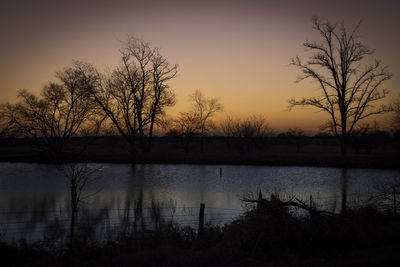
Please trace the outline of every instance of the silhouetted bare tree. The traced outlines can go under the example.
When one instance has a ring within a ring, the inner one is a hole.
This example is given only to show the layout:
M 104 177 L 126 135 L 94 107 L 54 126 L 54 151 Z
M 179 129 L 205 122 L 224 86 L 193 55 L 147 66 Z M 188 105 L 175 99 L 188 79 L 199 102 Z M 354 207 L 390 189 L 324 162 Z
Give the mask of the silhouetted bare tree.
M 193 106 L 193 112 L 196 116 L 198 123 L 200 127 L 201 143 L 201 151 L 204 151 L 204 136 L 207 131 L 214 126 L 212 119 L 216 113 L 222 111 L 222 105 L 217 98 L 209 98 L 204 96 L 200 90 L 195 90 L 193 94 L 189 96 Z
M 234 119 L 229 116 L 219 124 L 222 132 L 225 136 L 240 137 L 263 137 L 273 132 L 273 131 L 269 126 L 264 116 L 260 115 L 252 115 L 244 119 Z
M 359 24 L 349 33 L 342 22 L 341 26 L 327 22 L 321 22 L 317 17 L 313 17 L 313 29 L 317 31 L 321 37 L 321 41 L 306 41 L 302 45 L 313 53 L 305 63 L 298 57 L 292 59 L 292 64 L 300 69 L 303 75 L 297 79 L 301 81 L 309 78 L 317 82 L 320 88 L 320 95 L 299 100 L 293 99 L 289 101 L 290 107 L 301 106 L 311 106 L 328 113 L 330 118 L 327 125 L 340 139 L 342 155 L 346 153 L 346 138 L 353 130 L 359 121 L 374 115 L 385 113 L 391 110 L 390 106 L 381 105 L 375 108 L 376 103 L 387 96 L 388 91 L 381 88 L 382 83 L 393 76 L 388 72 L 386 67 L 382 65 L 381 61 L 376 60 L 373 65 L 364 64 L 364 58 L 375 52 L 364 45 L 357 34 Z
M 356 127 L 353 130 L 349 135 L 349 139 L 356 153 L 359 153 L 361 148 L 365 148 L 369 153 L 369 149 L 373 146 L 374 141 L 372 143 L 369 137 L 370 134 L 377 131 L 379 127 L 378 126 L 377 122 L 376 121 L 372 124 L 368 123 L 361 123 Z
M 288 137 L 290 141 L 296 145 L 297 152 L 299 153 L 300 151 L 301 146 L 305 143 L 305 138 L 304 131 L 300 128 L 294 127 L 296 128 L 289 128 L 289 130 L 285 133 L 286 137 Z
M 129 37 L 121 49 L 121 65 L 112 71 L 109 75 L 102 77 L 101 82 L 96 87 L 92 87 L 91 91 L 96 101 L 111 121 L 114 126 L 130 145 L 132 156 L 135 152 L 135 145 L 136 135 L 140 138 L 142 151 L 146 151 L 144 139 L 146 135 L 149 137 L 148 150 L 150 149 L 154 125 L 158 123 L 158 119 L 164 114 L 166 107 L 174 105 L 175 101 L 175 96 L 171 90 L 167 83 L 177 75 L 177 65 L 171 65 L 159 52 L 158 48 L 152 49 L 149 44 L 135 37 Z
M 220 130 L 224 136 L 233 137 L 235 133 L 234 128 L 235 130 L 235 123 L 234 118 L 228 115 L 225 119 L 220 122 Z
M 271 130 L 266 121 L 265 117 L 261 115 L 257 116 L 253 115 L 243 120 L 239 120 L 237 124 L 236 125 L 236 130 L 237 136 L 244 137 L 263 137 L 267 135 L 267 134 L 271 132 Z
M 166 58 L 160 55 L 158 47 L 153 50 L 153 55 L 151 60 L 152 64 L 152 74 L 151 89 L 152 95 L 150 103 L 150 122 L 148 134 L 148 151 L 152 150 L 151 149 L 151 144 L 153 133 L 154 125 L 157 124 L 163 126 L 165 114 L 165 108 L 171 106 L 175 105 L 175 96 L 167 83 L 171 80 L 177 76 L 177 65 L 172 65 L 168 63 Z
M 392 120 L 393 126 L 395 130 L 400 131 L 400 97 L 398 97 L 394 102 L 393 104 L 394 114 L 392 118 Z
M 200 132 L 201 128 L 201 126 L 198 118 L 198 114 L 192 111 L 190 112 L 180 112 L 177 118 L 174 122 L 177 132 L 184 136 L 185 140 L 185 152 L 187 153 L 189 150 L 189 146 L 191 138 L 196 134 Z
M 264 148 L 263 147 L 261 140 L 273 132 L 273 131 L 269 126 L 264 116 L 260 115 L 252 115 L 244 119 L 234 119 L 229 116 L 224 120 L 220 124 L 220 128 L 222 132 L 227 139 L 229 150 L 231 146 L 231 138 L 239 138 L 240 146 L 245 145 L 248 150 L 250 143 L 254 143 L 252 144 L 260 149 Z
M 66 143 L 72 136 L 76 135 L 85 136 L 97 134 L 103 119 L 98 113 L 95 104 L 87 90 L 85 80 L 87 74 L 80 71 L 79 62 L 75 62 L 73 66 L 64 69 L 56 74 L 61 83 L 50 83 L 43 88 L 39 97 L 23 89 L 17 94 L 21 101 L 15 104 L 6 104 L 2 106 L 2 117 L 7 123 L 8 130 L 22 134 L 27 134 L 40 139 L 57 160 L 64 149 Z
M 0 137 L 7 136 L 13 133 L 11 127 L 10 122 L 7 118 L 7 105 L 5 104 L 0 104 Z

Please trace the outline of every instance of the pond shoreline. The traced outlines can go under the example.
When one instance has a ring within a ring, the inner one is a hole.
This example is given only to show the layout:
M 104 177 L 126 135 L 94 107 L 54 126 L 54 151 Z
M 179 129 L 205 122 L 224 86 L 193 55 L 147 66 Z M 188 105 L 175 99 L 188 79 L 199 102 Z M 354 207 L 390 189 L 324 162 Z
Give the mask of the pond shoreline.
M 125 164 L 134 162 L 138 164 L 187 164 L 210 165 L 233 165 L 266 166 L 299 166 L 320 167 L 343 168 L 383 169 L 394 170 L 400 170 L 400 158 L 395 155 L 359 154 L 349 154 L 345 156 L 340 155 L 313 155 L 309 153 L 283 154 L 273 154 L 260 157 L 253 155 L 214 155 L 199 153 L 172 153 L 168 154 L 160 153 L 139 153 L 134 160 L 127 154 L 111 154 L 94 155 L 96 154 L 84 155 L 79 157 L 67 155 L 60 161 L 65 162 L 77 162 Z M 0 162 L 29 163 L 41 163 L 52 164 L 56 163 L 53 159 L 40 155 L 29 155 L 25 156 L 4 156 L 0 157 Z

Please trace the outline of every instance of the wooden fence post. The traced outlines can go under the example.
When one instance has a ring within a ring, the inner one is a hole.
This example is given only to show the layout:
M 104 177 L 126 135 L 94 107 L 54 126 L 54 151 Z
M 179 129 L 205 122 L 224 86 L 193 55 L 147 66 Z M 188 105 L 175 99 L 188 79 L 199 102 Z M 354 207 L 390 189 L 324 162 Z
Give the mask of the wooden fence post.
M 396 194 L 396 188 L 397 187 L 393 186 L 393 212 L 396 217 L 397 215 L 397 209 Z
M 199 218 L 198 231 L 198 238 L 200 238 L 201 237 L 203 233 L 204 223 L 204 216 L 205 204 L 203 203 L 201 203 L 200 206 Z

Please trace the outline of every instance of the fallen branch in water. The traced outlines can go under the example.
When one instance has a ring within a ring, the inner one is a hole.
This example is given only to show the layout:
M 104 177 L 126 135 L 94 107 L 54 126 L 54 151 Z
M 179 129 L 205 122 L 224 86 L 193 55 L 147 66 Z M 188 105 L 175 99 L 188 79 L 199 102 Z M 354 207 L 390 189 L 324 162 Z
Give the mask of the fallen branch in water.
M 321 215 L 340 216 L 342 215 L 333 212 L 322 210 L 317 210 L 313 204 L 308 205 L 298 198 L 294 197 L 287 201 L 282 201 L 280 198 L 273 194 L 271 195 L 270 200 L 263 198 L 260 191 L 258 199 L 252 199 L 244 198 L 240 200 L 248 203 L 257 203 L 257 211 L 267 211 L 273 209 L 279 208 L 280 209 L 284 209 L 290 207 L 294 207 L 299 208 L 305 210 L 310 213 L 310 216 Z

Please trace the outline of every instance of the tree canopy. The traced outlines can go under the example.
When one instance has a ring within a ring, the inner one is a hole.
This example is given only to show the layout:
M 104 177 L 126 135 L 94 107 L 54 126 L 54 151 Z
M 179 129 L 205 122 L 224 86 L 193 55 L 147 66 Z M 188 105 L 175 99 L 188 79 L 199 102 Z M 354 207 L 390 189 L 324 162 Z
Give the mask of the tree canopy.
M 306 61 L 297 56 L 291 60 L 291 64 L 300 69 L 302 74 L 297 81 L 308 79 L 316 81 L 319 86 L 319 94 L 315 96 L 289 100 L 289 107 L 302 106 L 310 106 L 325 112 L 329 114 L 329 120 L 325 126 L 331 129 L 340 138 L 342 154 L 346 153 L 346 138 L 355 128 L 358 122 L 366 118 L 391 111 L 391 107 L 380 102 L 390 92 L 382 87 L 385 81 L 389 80 L 393 77 L 379 59 L 370 64 L 367 57 L 375 52 L 363 44 L 357 34 L 360 24 L 349 32 L 343 23 L 335 24 L 328 21 L 323 23 L 318 17 L 313 17 L 313 28 L 320 36 L 320 41 L 304 41 L 303 46 L 311 53 Z

